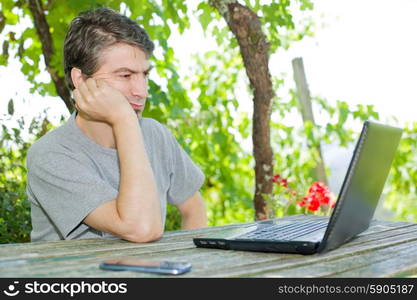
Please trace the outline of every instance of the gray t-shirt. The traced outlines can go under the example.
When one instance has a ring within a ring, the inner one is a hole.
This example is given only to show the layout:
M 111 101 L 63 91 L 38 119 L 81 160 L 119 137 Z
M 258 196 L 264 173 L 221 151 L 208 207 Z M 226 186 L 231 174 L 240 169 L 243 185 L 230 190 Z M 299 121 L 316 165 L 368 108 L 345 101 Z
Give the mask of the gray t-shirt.
M 81 222 L 93 210 L 105 202 L 116 199 L 119 187 L 120 171 L 117 150 L 103 147 L 99 145 L 83 134 L 75 123 L 75 112 L 64 125 L 48 133 L 33 144 L 27 155 L 27 194 L 31 204 L 32 231 L 31 236 L 31 241 L 108 237 L 112 235 L 100 232 Z M 200 169 L 195 165 L 166 127 L 155 120 L 148 118 L 143 118 L 139 121 L 143 132 L 145 147 L 156 181 L 161 203 L 161 214 L 165 224 L 166 208 L 166 201 L 175 205 L 180 204 L 198 191 L 204 180 L 204 176 Z

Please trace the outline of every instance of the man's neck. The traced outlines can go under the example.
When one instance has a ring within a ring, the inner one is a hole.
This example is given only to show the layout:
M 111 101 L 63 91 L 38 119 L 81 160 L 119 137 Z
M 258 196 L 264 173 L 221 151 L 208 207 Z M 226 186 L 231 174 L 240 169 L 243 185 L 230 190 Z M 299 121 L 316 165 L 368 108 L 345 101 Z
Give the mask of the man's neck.
M 116 149 L 116 145 L 112 127 L 108 124 L 104 122 L 100 122 L 87 120 L 81 117 L 78 113 L 75 118 L 75 121 L 80 130 L 88 137 L 95 142 L 100 145 L 107 148 Z

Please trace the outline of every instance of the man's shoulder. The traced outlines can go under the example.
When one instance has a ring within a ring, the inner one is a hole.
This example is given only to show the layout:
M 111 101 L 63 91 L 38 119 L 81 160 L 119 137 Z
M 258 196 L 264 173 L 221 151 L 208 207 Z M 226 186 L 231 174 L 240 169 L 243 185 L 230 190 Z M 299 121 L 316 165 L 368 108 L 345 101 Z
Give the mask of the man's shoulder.
M 150 118 L 142 118 L 141 125 L 144 135 L 145 140 L 148 144 L 153 145 L 157 147 L 158 151 L 164 150 L 169 151 L 171 150 L 175 143 L 174 144 L 175 137 L 167 126 L 154 119 Z
M 141 120 L 141 125 L 144 126 L 152 128 L 163 129 L 165 128 L 165 125 L 164 125 L 155 119 L 151 118 L 143 117 Z
M 152 118 L 142 118 L 141 125 L 142 129 L 146 132 L 152 134 L 163 134 L 164 136 L 168 136 L 170 135 L 170 131 L 167 127 L 167 126 Z
M 51 130 L 34 142 L 31 146 L 28 152 L 28 158 L 35 157 L 48 157 L 48 154 L 59 152 L 65 152 L 71 150 L 68 146 L 70 142 L 70 138 L 66 127 L 67 123 L 64 123 L 58 127 Z

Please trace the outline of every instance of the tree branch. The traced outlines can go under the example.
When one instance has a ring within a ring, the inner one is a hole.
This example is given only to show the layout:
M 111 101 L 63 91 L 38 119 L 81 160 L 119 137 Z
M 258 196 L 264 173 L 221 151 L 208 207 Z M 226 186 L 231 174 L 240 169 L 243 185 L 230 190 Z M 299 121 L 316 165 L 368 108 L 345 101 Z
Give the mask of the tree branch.
M 54 51 L 52 39 L 48 22 L 47 22 L 41 0 L 28 0 L 28 7 L 32 15 L 35 27 L 40 40 L 41 41 L 43 54 L 47 71 L 48 71 L 55 86 L 56 90 L 58 94 L 64 102 L 69 111 L 72 112 L 74 108 L 71 98 L 69 89 L 66 85 L 64 77 L 59 76 L 57 71 L 51 66 L 51 60 L 54 54 Z

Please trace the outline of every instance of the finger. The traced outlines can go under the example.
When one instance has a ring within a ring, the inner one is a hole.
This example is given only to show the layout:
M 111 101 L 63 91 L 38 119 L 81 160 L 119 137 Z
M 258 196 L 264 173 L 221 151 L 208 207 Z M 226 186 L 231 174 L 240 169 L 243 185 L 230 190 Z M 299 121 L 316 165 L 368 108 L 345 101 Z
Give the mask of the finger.
M 88 101 L 88 99 L 92 96 L 90 91 L 88 87 L 87 86 L 86 81 L 84 81 L 80 83 L 77 89 L 79 93 L 79 94 L 84 101 Z
M 95 91 L 93 90 L 97 89 L 97 84 L 95 79 L 91 77 L 89 78 L 85 81 L 85 82 L 87 86 L 90 91 Z
M 107 83 L 105 78 L 98 78 L 100 79 L 95 79 L 97 88 L 101 89 L 103 88 L 107 88 L 109 86 L 108 83 Z
M 75 103 L 75 107 L 79 115 L 83 118 L 87 120 L 92 120 L 89 116 L 89 115 L 84 112 L 81 107 L 84 105 L 83 99 L 81 94 L 79 90 L 77 89 L 76 88 L 73 92 Z
M 73 92 L 73 96 L 75 103 L 79 103 L 77 102 L 79 101 L 81 96 L 79 90 L 80 89 L 74 89 Z
M 103 87 L 104 85 L 104 79 L 98 78 L 94 78 L 97 89 L 99 89 Z
M 75 104 L 76 109 L 79 110 L 79 105 L 81 101 L 82 103 L 82 97 L 79 91 L 79 89 L 75 89 L 74 91 L 73 89 L 73 93 Z
M 80 85 L 85 85 L 86 81 L 88 78 L 87 76 L 82 73 L 79 79 L 80 79 L 79 84 Z

